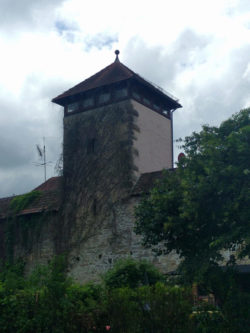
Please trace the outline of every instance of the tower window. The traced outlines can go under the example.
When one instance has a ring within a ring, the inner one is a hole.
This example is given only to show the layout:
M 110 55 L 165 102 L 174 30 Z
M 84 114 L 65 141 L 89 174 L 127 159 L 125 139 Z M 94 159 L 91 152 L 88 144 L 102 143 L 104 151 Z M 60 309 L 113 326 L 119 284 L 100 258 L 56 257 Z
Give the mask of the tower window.
M 69 104 L 67 108 L 68 113 L 70 113 L 76 111 L 78 108 L 78 103 L 71 103 L 73 104 Z
M 157 111 L 160 111 L 160 106 L 156 104 L 153 104 L 153 108 Z
M 114 96 L 115 100 L 118 100 L 122 98 L 127 97 L 128 91 L 127 93 L 127 89 L 125 86 L 124 88 L 116 89 L 114 93 Z
M 139 94 L 136 92 L 134 91 L 133 90 L 132 95 L 136 100 L 140 100 L 141 98 Z
M 89 139 L 87 143 L 87 154 L 90 154 L 95 152 L 96 139 L 94 138 L 90 139 Z
M 93 200 L 92 211 L 94 216 L 96 216 L 97 212 L 97 200 L 95 199 Z
M 93 97 L 89 97 L 85 99 L 84 99 L 82 103 L 83 107 L 83 108 L 87 108 L 93 106 L 94 104 L 94 99 Z
M 163 110 L 162 113 L 166 116 L 170 116 L 170 112 L 166 110 Z
M 151 102 L 150 104 L 150 100 L 144 97 L 143 100 L 143 101 L 146 105 L 150 106 Z
M 99 95 L 98 102 L 100 104 L 107 103 L 110 99 L 110 93 L 103 93 Z

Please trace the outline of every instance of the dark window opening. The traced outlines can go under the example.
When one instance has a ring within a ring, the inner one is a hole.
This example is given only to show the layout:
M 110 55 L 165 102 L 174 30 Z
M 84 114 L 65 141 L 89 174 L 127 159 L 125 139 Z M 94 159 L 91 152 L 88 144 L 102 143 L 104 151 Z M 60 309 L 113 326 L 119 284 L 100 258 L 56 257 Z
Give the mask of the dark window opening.
M 151 105 L 150 100 L 144 97 L 143 100 L 144 103 L 149 106 Z
M 94 98 L 92 97 L 87 97 L 89 98 L 85 98 L 82 102 L 83 108 L 85 108 L 92 107 L 94 104 Z
M 87 154 L 90 154 L 95 152 L 96 139 L 92 138 L 93 139 L 89 139 L 87 143 Z
M 133 90 L 132 95 L 136 100 L 140 100 L 141 98 L 141 96 L 136 92 L 134 91 Z
M 99 95 L 98 102 L 99 104 L 103 104 L 109 102 L 110 98 L 110 96 L 111 96 L 109 92 L 105 93 L 101 93 L 103 94 Z
M 114 96 L 115 100 L 117 100 L 127 97 L 128 93 L 127 88 L 125 87 L 123 88 L 119 88 L 114 91 Z
M 97 201 L 98 200 L 94 199 L 92 209 L 94 217 L 97 213 Z
M 70 113 L 78 110 L 78 103 L 72 103 L 70 104 L 69 104 L 67 109 L 68 113 Z
M 153 104 L 153 108 L 157 111 L 160 111 L 160 106 L 156 104 Z
M 169 117 L 170 116 L 170 112 L 167 110 L 163 110 L 162 112 L 164 115 Z

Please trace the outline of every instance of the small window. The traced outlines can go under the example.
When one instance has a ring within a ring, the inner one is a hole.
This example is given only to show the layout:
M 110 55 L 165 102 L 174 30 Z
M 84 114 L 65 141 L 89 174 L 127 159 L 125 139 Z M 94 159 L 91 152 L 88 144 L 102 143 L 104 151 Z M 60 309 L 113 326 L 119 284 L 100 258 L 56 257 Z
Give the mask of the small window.
M 94 104 L 94 98 L 92 97 L 91 97 L 84 99 L 82 102 L 83 108 L 87 108 L 93 106 Z
M 153 108 L 157 111 L 160 111 L 160 106 L 156 104 L 153 104 Z
M 114 93 L 114 97 L 116 101 L 117 100 L 127 97 L 128 94 L 127 89 L 125 86 L 124 88 L 116 89 Z
M 96 216 L 97 212 L 97 200 L 95 199 L 93 200 L 92 211 L 94 216 Z
M 96 139 L 92 138 L 93 139 L 89 139 L 87 143 L 87 154 L 91 154 L 95 152 Z
M 107 103 L 110 99 L 110 93 L 103 93 L 99 95 L 98 102 L 100 104 Z
M 69 104 L 67 109 L 68 113 L 74 112 L 74 111 L 78 110 L 78 103 L 71 103 L 73 104 Z
M 165 116 L 169 116 L 170 114 L 171 113 L 167 110 L 163 110 L 162 112 Z
M 150 105 L 151 104 L 149 99 L 148 99 L 144 97 L 143 100 L 143 101 L 146 105 Z
M 141 99 L 140 95 L 136 92 L 135 93 L 133 90 L 132 95 L 136 100 L 140 100 Z

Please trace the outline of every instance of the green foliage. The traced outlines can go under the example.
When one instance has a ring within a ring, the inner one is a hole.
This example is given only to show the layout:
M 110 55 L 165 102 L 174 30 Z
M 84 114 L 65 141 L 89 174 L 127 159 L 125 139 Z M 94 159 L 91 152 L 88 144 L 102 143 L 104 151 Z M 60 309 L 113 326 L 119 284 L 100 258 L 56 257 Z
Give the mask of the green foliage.
M 250 294 L 245 292 L 240 291 L 238 288 L 233 288 L 228 291 L 227 298 L 223 304 L 222 309 L 225 319 L 225 327 L 224 331 L 232 333 L 245 333 L 249 332 L 250 324 Z
M 22 260 L 18 260 L 14 265 L 9 264 L 11 263 L 6 263 L 1 265 L 0 276 L 0 280 L 2 287 L 8 295 L 14 292 L 19 289 L 22 289 L 25 283 L 24 276 L 24 271 L 25 265 L 23 261 Z
M 228 288 L 220 308 L 202 303 L 193 307 L 193 302 L 189 288 L 176 286 L 169 286 L 161 282 L 152 283 L 152 285 L 135 286 L 131 287 L 125 286 L 118 288 L 92 283 L 82 285 L 75 283 L 66 276 L 66 261 L 62 255 L 53 259 L 49 265 L 37 267 L 33 273 L 25 279 L 23 275 L 24 266 L 21 261 L 15 265 L 8 265 L 3 268 L 0 273 L 0 332 L 7 333 L 85 333 L 106 332 L 105 326 L 109 324 L 111 332 L 122 333 L 137 333 L 146 332 L 169 333 L 216 333 L 224 332 L 229 333 L 248 332 L 250 313 L 250 294 L 243 293 L 233 284 L 227 283 Z
M 154 284 L 159 281 L 163 281 L 164 279 L 163 275 L 151 264 L 146 261 L 136 261 L 132 259 L 128 258 L 128 259 L 121 260 L 116 263 L 113 268 L 108 271 L 103 277 L 106 287 L 110 289 L 115 288 L 127 287 L 134 288 L 144 285 L 150 285 Z
M 150 332 L 174 332 L 178 333 L 183 332 L 190 332 L 191 328 L 190 315 L 192 311 L 192 303 L 189 289 L 185 289 L 178 286 L 167 286 L 161 283 L 158 283 L 151 287 L 141 287 L 139 290 L 139 297 L 140 301 L 143 306 L 143 323 L 142 328 L 143 328 Z
M 221 249 L 232 249 L 236 247 L 241 250 L 234 254 L 241 256 L 250 254 L 250 156 L 249 152 L 250 146 L 250 109 L 244 109 L 217 127 L 203 126 L 201 133 L 194 133 L 190 136 L 186 137 L 182 147 L 185 151 L 185 155 L 178 164 L 178 169 L 174 172 L 166 172 L 165 179 L 152 190 L 149 196 L 144 198 L 136 210 L 136 232 L 143 235 L 144 245 L 151 247 L 158 251 L 164 251 L 168 253 L 174 249 L 183 259 L 184 268 L 192 273 L 193 277 L 198 279 L 221 259 Z
M 182 288 L 166 286 L 162 283 L 159 282 L 152 286 L 144 286 L 132 289 L 127 287 L 112 289 L 108 295 L 107 302 L 107 311 L 112 331 L 117 332 L 137 333 L 144 332 L 156 332 L 160 333 L 173 332 L 190 332 L 191 326 L 190 316 L 192 311 L 192 306 L 190 300 L 190 294 Z
M 220 333 L 224 332 L 225 326 L 225 321 L 222 312 L 216 307 L 209 304 L 203 303 L 202 303 L 195 307 L 194 307 L 191 315 L 191 319 L 193 324 L 193 330 L 197 333 Z
M 30 204 L 37 198 L 41 196 L 41 192 L 39 191 L 31 191 L 31 192 L 21 195 L 17 196 L 13 198 L 10 204 L 10 208 L 13 214 L 16 214 L 27 207 Z

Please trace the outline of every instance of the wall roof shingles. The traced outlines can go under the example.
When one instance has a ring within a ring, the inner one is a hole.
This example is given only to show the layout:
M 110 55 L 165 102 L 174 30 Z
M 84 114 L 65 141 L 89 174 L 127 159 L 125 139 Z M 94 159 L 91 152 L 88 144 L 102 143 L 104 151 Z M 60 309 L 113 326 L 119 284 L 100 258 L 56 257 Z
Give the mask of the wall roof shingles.
M 58 211 L 61 203 L 61 189 L 62 177 L 53 177 L 33 190 L 37 191 L 41 191 L 41 195 L 35 199 L 32 203 L 18 213 L 19 216 L 44 212 L 54 211 Z M 13 197 L 1 198 L 0 201 L 0 219 L 5 219 L 10 213 L 10 204 L 13 198 L 18 196 L 11 196 Z
M 62 183 L 62 177 L 52 177 L 34 189 L 34 191 L 41 191 L 41 196 L 37 197 L 30 205 L 23 210 L 18 213 L 18 215 L 25 215 L 45 212 L 52 211 L 58 211 L 60 207 L 61 203 Z M 157 172 L 146 173 L 142 174 L 137 181 L 135 185 L 131 191 L 131 196 L 139 196 L 150 191 L 154 186 L 158 180 L 161 180 L 164 176 L 164 171 L 155 171 Z M 0 201 L 0 219 L 5 219 L 10 213 L 10 204 L 12 199 L 17 196 L 11 196 L 13 197 L 1 198 Z

